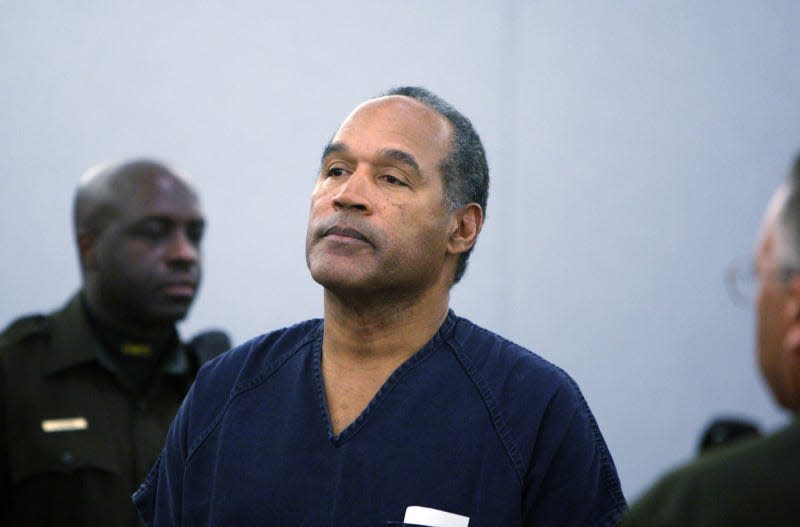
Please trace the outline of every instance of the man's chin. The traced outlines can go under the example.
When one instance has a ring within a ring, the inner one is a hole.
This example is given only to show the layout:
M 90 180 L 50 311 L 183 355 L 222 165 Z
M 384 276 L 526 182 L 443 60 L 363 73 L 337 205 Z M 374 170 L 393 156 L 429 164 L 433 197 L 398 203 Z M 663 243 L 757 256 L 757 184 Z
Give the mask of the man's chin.
M 322 270 L 315 272 L 312 270 L 311 275 L 314 280 L 326 289 L 333 290 L 355 290 L 364 289 L 366 286 L 364 277 L 359 276 L 352 273 L 342 272 L 341 268 L 335 270 Z
M 156 317 L 164 322 L 174 323 L 184 319 L 188 314 L 193 301 L 193 299 L 176 298 L 178 299 L 170 299 L 158 306 L 154 313 Z

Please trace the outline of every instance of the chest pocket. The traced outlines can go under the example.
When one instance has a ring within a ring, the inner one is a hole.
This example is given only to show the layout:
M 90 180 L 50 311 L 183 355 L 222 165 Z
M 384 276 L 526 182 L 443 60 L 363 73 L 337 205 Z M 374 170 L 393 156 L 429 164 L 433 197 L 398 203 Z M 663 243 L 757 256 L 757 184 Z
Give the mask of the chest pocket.
M 93 363 L 73 368 L 63 374 L 42 375 L 39 369 L 17 365 L 14 375 L 9 375 L 6 408 L 8 417 L 7 440 L 12 480 L 18 484 L 37 476 L 49 474 L 67 482 L 65 475 L 74 475 L 87 471 L 98 474 L 120 474 L 126 455 L 122 446 L 129 433 L 125 426 L 128 412 L 121 394 L 112 390 L 110 376 L 99 365 Z
M 12 517 L 25 520 L 16 524 L 36 527 L 54 525 L 134 525 L 135 512 L 130 503 L 131 484 L 121 474 L 119 448 L 114 445 L 120 442 L 108 436 L 108 427 L 93 427 L 92 417 L 86 417 L 88 428 L 84 430 L 69 430 L 54 432 L 44 432 L 38 420 L 36 430 L 28 429 L 25 441 L 10 442 L 9 454 L 12 482 L 10 499 L 13 511 Z
M 69 475 L 78 476 L 83 473 L 89 472 L 119 475 L 121 471 L 119 456 L 112 437 L 109 437 L 108 432 L 100 429 L 88 418 L 83 418 L 87 426 L 83 429 L 73 426 L 63 430 L 49 431 L 42 430 L 42 422 L 36 423 L 37 429 L 28 428 L 28 433 L 24 441 L 14 441 L 10 443 L 10 461 L 13 481 L 19 484 L 32 477 L 49 475 L 60 478 Z M 57 418 L 47 422 L 58 424 L 64 420 Z

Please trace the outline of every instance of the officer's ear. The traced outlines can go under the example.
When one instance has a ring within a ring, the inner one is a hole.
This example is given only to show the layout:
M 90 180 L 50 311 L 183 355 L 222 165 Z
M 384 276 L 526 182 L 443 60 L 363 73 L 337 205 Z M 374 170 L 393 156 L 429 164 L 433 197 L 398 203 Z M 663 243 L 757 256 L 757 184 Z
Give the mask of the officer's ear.
M 781 360 L 787 377 L 790 381 L 787 385 L 787 392 L 793 400 L 790 404 L 792 409 L 797 410 L 800 406 L 800 274 L 792 273 L 786 288 L 785 306 L 788 326 L 784 335 Z
M 98 238 L 95 233 L 88 231 L 83 232 L 78 234 L 77 241 L 80 262 L 82 270 L 93 270 L 97 268 L 97 244 Z
M 784 287 L 785 313 L 792 321 L 792 323 L 800 328 L 800 275 L 793 272 L 788 276 L 787 282 Z
M 786 355 L 786 359 L 794 365 L 792 368 L 800 374 L 800 275 L 793 273 L 792 272 L 785 287 L 784 303 L 784 307 L 787 326 L 783 342 L 783 351 Z

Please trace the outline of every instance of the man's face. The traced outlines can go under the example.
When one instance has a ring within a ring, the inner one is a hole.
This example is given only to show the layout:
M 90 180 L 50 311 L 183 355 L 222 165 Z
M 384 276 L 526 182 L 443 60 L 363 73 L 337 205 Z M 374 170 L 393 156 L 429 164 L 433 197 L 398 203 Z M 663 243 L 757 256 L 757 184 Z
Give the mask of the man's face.
M 399 95 L 369 101 L 355 110 L 341 126 L 323 156 L 320 173 L 312 195 L 306 246 L 307 263 L 313 278 L 331 291 L 370 293 L 379 291 L 406 294 L 428 290 L 436 283 L 450 280 L 451 266 L 445 265 L 450 224 L 453 216 L 446 207 L 439 165 L 450 149 L 451 127 L 445 118 L 412 99 Z
M 101 308 L 116 324 L 144 329 L 170 324 L 185 317 L 197 291 L 201 276 L 200 245 L 204 228 L 204 221 L 196 195 L 180 180 L 169 174 L 155 174 L 137 179 L 128 195 L 118 198 L 118 213 L 98 236 L 94 247 L 93 274 Z
M 756 267 L 759 279 L 759 287 L 757 297 L 757 353 L 759 365 L 763 376 L 779 404 L 788 408 L 797 408 L 800 401 L 790 361 L 792 355 L 787 346 L 787 336 L 795 321 L 796 310 L 791 308 L 793 301 L 775 255 L 780 251 L 781 240 L 778 229 L 778 213 L 785 200 L 785 193 L 782 188 L 774 197 L 767 213 L 756 257 Z

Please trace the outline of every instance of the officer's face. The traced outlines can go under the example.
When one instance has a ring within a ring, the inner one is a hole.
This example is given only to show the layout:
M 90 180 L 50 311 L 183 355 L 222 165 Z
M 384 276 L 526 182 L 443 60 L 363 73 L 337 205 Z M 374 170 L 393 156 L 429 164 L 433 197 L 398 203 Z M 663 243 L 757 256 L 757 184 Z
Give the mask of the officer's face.
M 185 317 L 199 287 L 201 275 L 200 246 L 204 228 L 204 221 L 196 194 L 180 180 L 163 173 L 140 178 L 129 196 L 121 196 L 118 202 L 118 213 L 97 238 L 93 258 L 94 278 L 102 311 L 121 327 L 148 329 L 173 323 Z

